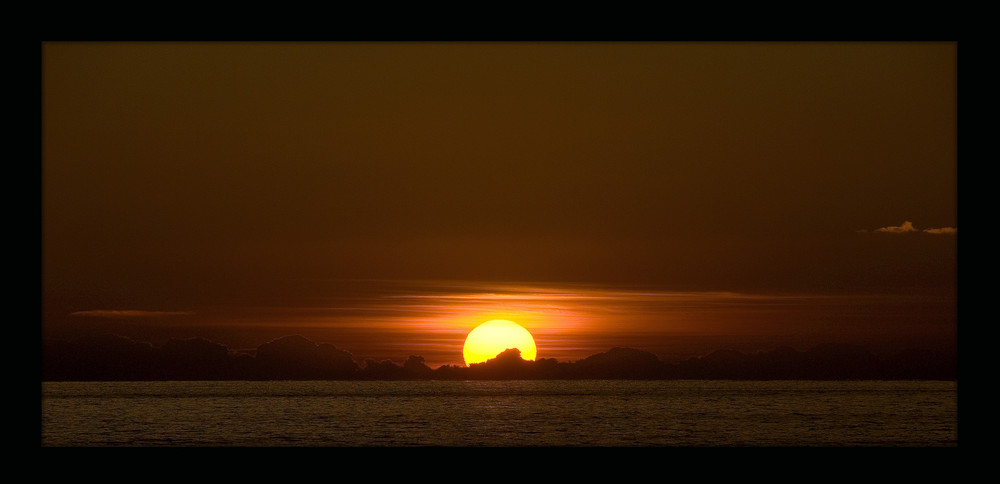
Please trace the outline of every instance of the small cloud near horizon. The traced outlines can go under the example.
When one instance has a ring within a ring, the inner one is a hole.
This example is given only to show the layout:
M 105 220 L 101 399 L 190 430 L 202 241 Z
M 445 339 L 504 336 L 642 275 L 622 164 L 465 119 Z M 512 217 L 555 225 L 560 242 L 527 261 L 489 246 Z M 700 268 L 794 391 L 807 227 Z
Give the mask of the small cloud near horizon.
M 876 229 L 875 232 L 890 233 L 900 233 L 921 232 L 931 234 L 957 234 L 957 229 L 953 227 L 930 228 L 921 230 L 917 229 L 911 221 L 906 221 L 899 226 L 889 226 Z M 868 232 L 865 230 L 860 230 L 859 233 L 863 233 Z
M 183 311 L 158 311 L 136 310 L 89 310 L 70 313 L 70 316 L 83 316 L 113 318 L 154 318 L 174 316 L 185 316 L 194 314 L 193 312 Z
M 911 221 L 905 221 L 902 225 L 898 226 L 893 226 L 883 227 L 875 230 L 876 232 L 893 233 L 901 233 L 916 232 L 917 230 L 914 226 Z

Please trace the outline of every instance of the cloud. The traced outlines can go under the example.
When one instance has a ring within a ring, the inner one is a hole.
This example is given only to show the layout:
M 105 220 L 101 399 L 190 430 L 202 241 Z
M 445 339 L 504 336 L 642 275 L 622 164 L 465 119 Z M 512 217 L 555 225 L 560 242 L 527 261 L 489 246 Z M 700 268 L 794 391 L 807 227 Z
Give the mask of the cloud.
M 921 232 L 931 234 L 957 234 L 957 229 L 953 227 L 930 228 L 921 230 L 917 229 L 911 221 L 906 221 L 899 226 L 893 226 L 883 227 L 875 230 L 875 232 L 892 233 L 898 233 Z M 858 233 L 863 233 L 867 231 L 862 230 Z
M 181 311 L 177 312 L 159 311 L 133 310 L 88 310 L 86 311 L 79 311 L 71 313 L 70 316 L 82 316 L 112 318 L 155 318 L 175 316 L 185 316 L 194 314 L 193 312 Z
M 914 232 L 919 231 L 913 226 L 912 222 L 906 221 L 900 226 L 893 226 L 883 227 L 876 230 L 876 232 L 895 233 L 901 233 Z

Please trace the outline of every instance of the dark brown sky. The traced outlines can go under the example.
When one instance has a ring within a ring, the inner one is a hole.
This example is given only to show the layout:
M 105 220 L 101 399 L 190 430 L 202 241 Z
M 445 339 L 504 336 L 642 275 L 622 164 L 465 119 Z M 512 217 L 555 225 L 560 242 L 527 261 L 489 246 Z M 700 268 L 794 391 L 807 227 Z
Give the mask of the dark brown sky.
M 955 295 L 956 234 L 931 234 L 922 230 L 957 226 L 957 44 L 943 43 L 47 43 L 43 45 L 43 311 L 48 324 L 76 311 L 121 309 L 179 311 L 287 296 L 306 281 L 331 279 L 541 281 L 666 287 L 680 290 L 873 293 L 922 291 L 947 297 Z M 876 231 L 908 221 L 916 228 L 903 234 Z

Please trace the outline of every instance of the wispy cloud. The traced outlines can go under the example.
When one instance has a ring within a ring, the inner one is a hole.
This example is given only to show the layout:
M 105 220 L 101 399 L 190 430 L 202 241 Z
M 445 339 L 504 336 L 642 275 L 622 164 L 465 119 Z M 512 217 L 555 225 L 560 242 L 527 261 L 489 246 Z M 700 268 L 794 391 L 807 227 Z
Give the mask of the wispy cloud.
M 158 318 L 176 316 L 186 316 L 194 314 L 193 312 L 183 311 L 158 311 L 136 310 L 88 310 L 86 311 L 79 311 L 71 313 L 70 316 L 84 316 L 93 317 L 116 318 Z
M 877 232 L 892 233 L 900 233 L 917 232 L 918 230 L 914 227 L 913 223 L 909 221 L 905 221 L 902 225 L 898 226 L 893 226 L 883 227 L 875 230 Z
M 930 228 L 921 230 L 915 227 L 913 223 L 909 221 L 906 221 L 899 226 L 889 226 L 876 229 L 875 232 L 890 233 L 902 233 L 921 232 L 931 234 L 957 234 L 957 229 L 953 227 Z M 858 232 L 866 232 L 864 229 Z
M 598 328 L 609 325 L 629 324 L 640 319 L 662 321 L 664 313 L 709 312 L 737 305 L 742 309 L 792 304 L 802 299 L 818 297 L 792 294 L 753 294 L 730 292 L 689 292 L 665 290 L 657 288 L 607 287 L 601 285 L 533 282 L 447 281 L 367 281 L 364 291 L 353 293 L 343 292 L 294 306 L 256 307 L 240 315 L 226 314 L 230 322 L 239 319 L 264 325 L 305 324 L 326 327 L 398 330 L 403 327 L 422 332 L 438 331 L 447 333 L 466 332 L 476 323 L 492 319 L 510 319 L 526 325 L 530 330 L 561 331 L 567 328 Z

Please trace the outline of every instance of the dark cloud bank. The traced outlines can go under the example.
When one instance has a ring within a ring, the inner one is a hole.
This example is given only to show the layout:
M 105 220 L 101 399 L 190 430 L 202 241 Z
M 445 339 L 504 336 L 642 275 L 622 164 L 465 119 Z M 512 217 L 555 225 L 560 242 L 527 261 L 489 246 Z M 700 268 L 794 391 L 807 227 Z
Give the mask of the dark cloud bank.
M 662 362 L 653 353 L 631 348 L 614 348 L 574 362 L 559 362 L 554 359 L 523 360 L 517 349 L 509 349 L 490 361 L 468 367 L 447 365 L 434 369 L 428 367 L 421 356 L 411 356 L 401 365 L 389 360 L 380 361 L 368 360 L 359 365 L 348 352 L 326 343 L 318 344 L 298 335 L 282 337 L 259 346 L 255 355 L 237 353 L 222 345 L 203 339 L 170 340 L 160 348 L 119 336 L 106 335 L 74 340 L 43 340 L 42 381 L 240 380 L 493 380 L 516 379 L 718 379 L 751 380 L 800 379 L 819 380 L 862 379 L 910 379 L 957 380 L 957 362 L 952 358 L 926 350 L 906 350 L 891 356 L 876 356 L 860 346 L 835 343 L 823 344 L 802 352 L 786 347 L 755 354 L 745 354 L 732 350 L 720 350 L 705 356 L 672 364 Z

